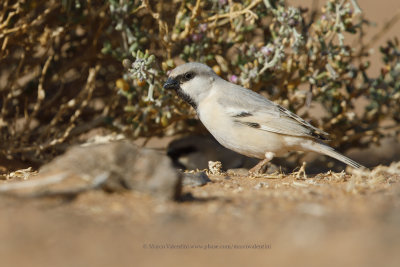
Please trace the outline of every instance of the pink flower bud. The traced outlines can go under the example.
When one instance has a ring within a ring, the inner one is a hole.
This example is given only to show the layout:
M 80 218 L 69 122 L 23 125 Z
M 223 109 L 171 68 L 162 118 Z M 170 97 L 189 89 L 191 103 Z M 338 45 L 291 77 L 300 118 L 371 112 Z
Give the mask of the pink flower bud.
M 238 76 L 234 75 L 229 75 L 228 77 L 229 81 L 236 84 L 237 82 L 238 84 Z

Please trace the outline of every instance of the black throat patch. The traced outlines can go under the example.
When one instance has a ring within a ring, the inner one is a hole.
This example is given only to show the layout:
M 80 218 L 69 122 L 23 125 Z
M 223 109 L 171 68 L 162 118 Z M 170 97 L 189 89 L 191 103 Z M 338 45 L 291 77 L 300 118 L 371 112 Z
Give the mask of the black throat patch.
M 197 111 L 197 105 L 194 100 L 179 87 L 176 91 L 177 95 L 183 99 L 183 100 L 189 104 Z

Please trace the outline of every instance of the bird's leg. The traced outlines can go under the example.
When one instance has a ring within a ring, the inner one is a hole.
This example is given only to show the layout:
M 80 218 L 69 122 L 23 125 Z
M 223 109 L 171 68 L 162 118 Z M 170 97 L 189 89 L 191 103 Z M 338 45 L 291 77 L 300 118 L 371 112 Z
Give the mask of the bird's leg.
M 263 168 L 274 158 L 275 154 L 272 152 L 266 152 L 265 155 L 265 159 L 261 160 L 258 164 L 249 170 L 249 173 L 256 174 L 260 174 L 264 172 Z

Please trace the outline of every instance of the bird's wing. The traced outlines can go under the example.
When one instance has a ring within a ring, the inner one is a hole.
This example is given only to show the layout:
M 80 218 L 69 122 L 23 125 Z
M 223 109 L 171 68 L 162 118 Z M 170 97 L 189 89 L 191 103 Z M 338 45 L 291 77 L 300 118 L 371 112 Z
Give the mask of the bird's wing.
M 235 93 L 218 99 L 219 104 L 223 106 L 229 116 L 236 122 L 257 129 L 286 135 L 297 136 L 306 136 L 326 140 L 327 133 L 313 126 L 295 114 L 252 91 L 235 85 L 235 87 L 230 89 L 234 89 Z

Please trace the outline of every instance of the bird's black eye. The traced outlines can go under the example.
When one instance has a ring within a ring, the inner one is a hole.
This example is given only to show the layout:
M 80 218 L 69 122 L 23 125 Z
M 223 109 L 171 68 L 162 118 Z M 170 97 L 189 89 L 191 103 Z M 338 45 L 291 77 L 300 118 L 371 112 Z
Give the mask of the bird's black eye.
M 186 81 L 190 80 L 194 77 L 194 73 L 192 72 L 188 72 L 184 74 L 184 80 Z

